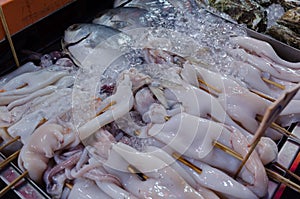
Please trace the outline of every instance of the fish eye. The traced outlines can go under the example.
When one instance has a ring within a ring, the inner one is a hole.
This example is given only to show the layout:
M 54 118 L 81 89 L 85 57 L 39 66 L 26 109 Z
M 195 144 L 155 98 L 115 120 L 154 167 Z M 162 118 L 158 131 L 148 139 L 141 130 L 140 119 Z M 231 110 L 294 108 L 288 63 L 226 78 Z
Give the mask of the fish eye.
M 70 30 L 74 31 L 79 29 L 80 27 L 80 25 L 78 24 L 74 24 L 70 26 L 69 29 Z

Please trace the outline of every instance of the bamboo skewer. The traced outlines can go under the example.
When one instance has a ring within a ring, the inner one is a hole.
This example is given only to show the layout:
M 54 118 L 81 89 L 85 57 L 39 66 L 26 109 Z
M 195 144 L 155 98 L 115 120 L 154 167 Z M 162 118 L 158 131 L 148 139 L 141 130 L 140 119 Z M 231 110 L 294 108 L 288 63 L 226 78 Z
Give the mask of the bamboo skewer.
M 287 130 L 279 125 L 273 122 L 274 123 L 271 123 L 270 127 L 287 136 L 290 136 L 297 140 L 298 143 L 300 143 L 300 139 L 298 137 Z M 258 115 L 256 116 L 256 120 L 258 120 L 260 122 L 262 122 L 262 116 Z
M 265 168 L 267 173 L 268 177 L 286 185 L 287 186 L 299 192 L 300 192 L 300 186 L 288 179 L 282 176 L 267 168 Z M 230 148 L 216 141 L 214 142 L 214 146 L 215 146 L 220 149 L 232 156 L 241 161 L 243 161 L 243 157 L 241 155 Z M 300 182 L 300 177 L 283 166 L 277 162 L 275 162 L 271 164 L 281 169 L 294 178 Z
M 12 188 L 21 180 L 28 175 L 28 171 L 26 171 L 24 172 L 14 180 L 8 185 L 3 189 L 0 191 L 0 197 L 2 198 L 3 195 L 4 197 L 4 194 Z
M 273 81 L 266 78 L 262 78 L 263 81 L 272 85 L 282 90 L 285 90 L 287 88 L 285 86 L 279 83 Z
M 181 155 L 175 152 L 172 154 L 173 157 L 185 165 L 191 168 L 199 174 L 203 173 L 202 172 L 202 169 L 198 168 L 197 166 L 185 159 L 181 157 Z
M 232 156 L 236 158 L 237 159 L 242 161 L 243 159 L 243 158 L 240 154 L 228 147 L 216 141 L 214 141 L 213 144 L 214 146 L 222 150 Z
M 298 192 L 300 192 L 300 185 L 299 185 L 295 183 L 290 180 L 283 177 L 277 173 L 269 169 L 266 169 L 266 171 L 269 177 L 270 177 L 275 180 L 276 180 L 281 183 L 282 183 Z
M 300 177 L 288 169 L 286 168 L 282 165 L 277 162 L 273 162 L 275 163 L 271 164 L 279 168 L 285 172 L 289 175 L 291 176 L 300 182 Z
M 0 169 L 4 169 L 2 168 L 4 167 L 8 164 L 13 160 L 18 157 L 18 156 L 20 152 L 20 150 L 18 150 L 15 152 L 3 161 L 0 163 Z
M 129 165 L 127 168 L 130 173 L 134 174 L 142 181 L 146 181 L 149 177 L 140 171 L 132 165 Z
M 252 89 L 249 89 L 249 91 L 263 98 L 269 100 L 267 101 L 275 102 L 276 100 L 275 99 L 260 92 Z
M 222 93 L 222 91 L 215 87 L 207 83 L 203 80 L 199 78 L 198 77 L 198 82 L 206 86 L 207 86 L 207 88 L 211 89 L 216 92 L 218 93 Z M 209 92 L 207 89 L 205 90 Z
M 74 185 L 69 183 L 65 183 L 65 186 L 71 190 L 72 190 Z
M 28 83 L 26 83 L 22 85 L 16 88 L 16 89 L 20 89 L 24 88 L 28 86 Z
M 294 87 L 294 88 L 287 92 L 277 100 L 267 109 L 265 114 L 263 117 L 259 127 L 255 134 L 255 135 L 251 144 L 250 143 L 250 148 L 248 152 L 244 158 L 242 162 L 235 175 L 235 179 L 236 178 L 249 158 L 252 153 L 263 135 L 268 127 L 274 122 L 277 117 L 281 112 L 293 98 L 300 88 L 300 84 Z
M 40 127 L 42 125 L 48 121 L 46 118 L 42 118 L 38 124 L 36 128 Z
M 106 111 L 112 106 L 116 104 L 116 101 L 113 101 L 111 102 L 105 107 L 96 114 L 96 117 L 100 115 Z
M 18 67 L 20 66 L 16 51 L 15 50 L 14 45 L 12 41 L 10 32 L 6 21 L 4 13 L 2 7 L 2 5 L 0 5 L 0 16 L 3 27 L 4 30 L 8 41 L 14 58 L 17 68 Z
M 20 136 L 18 136 L 14 138 L 8 142 L 1 146 L 0 147 L 0 152 L 2 150 L 13 143 L 19 140 L 20 138 Z

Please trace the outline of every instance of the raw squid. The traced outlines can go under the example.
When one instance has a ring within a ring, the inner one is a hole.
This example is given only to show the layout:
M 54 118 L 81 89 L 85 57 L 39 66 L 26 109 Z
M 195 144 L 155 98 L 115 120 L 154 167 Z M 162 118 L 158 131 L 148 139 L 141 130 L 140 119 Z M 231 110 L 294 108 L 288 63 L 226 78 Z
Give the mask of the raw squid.
M 19 167 L 24 170 L 28 170 L 30 178 L 40 183 L 42 182 L 42 177 L 45 170 L 46 170 L 49 159 L 53 157 L 55 152 L 69 147 L 74 147 L 79 144 L 79 140 L 74 132 L 70 129 L 57 124 L 45 124 L 36 129 L 35 131 L 27 140 L 22 148 L 19 156 L 18 163 Z
M 276 53 L 270 44 L 264 41 L 258 40 L 253 38 L 247 37 L 237 36 L 239 37 L 234 37 L 230 39 L 231 43 L 235 44 L 245 49 L 250 52 L 259 56 L 267 60 L 267 61 L 279 64 L 285 67 L 287 67 L 295 69 L 300 69 L 300 63 L 294 63 L 286 61 L 280 58 Z
M 61 89 L 49 95 L 43 96 L 39 98 L 36 98 L 32 101 L 27 104 L 25 104 L 21 107 L 17 107 L 11 111 L 13 116 L 12 119 L 14 123 L 8 128 L 9 134 L 14 137 L 16 136 L 20 136 L 23 143 L 25 143 L 27 138 L 32 134 L 35 129 L 40 123 L 41 121 L 45 120 L 47 121 L 55 119 L 60 116 L 67 112 L 71 110 L 71 97 L 72 89 L 68 88 L 64 88 L 66 89 Z
M 164 151 L 156 147 L 148 146 L 145 151 L 152 154 L 167 163 L 181 176 L 192 186 L 202 194 L 209 194 L 209 198 L 219 198 L 215 195 L 211 195 L 205 188 L 210 189 L 217 192 L 227 196 L 230 198 L 234 197 L 239 198 L 258 198 L 250 190 L 221 171 L 195 160 L 189 160 L 192 162 L 203 171 L 199 174 L 189 167 L 182 164 L 179 165 L 171 156 Z M 167 149 L 168 153 L 172 153 L 172 150 Z M 202 192 L 198 190 L 201 188 Z
M 28 94 L 42 88 L 47 86 L 55 82 L 64 76 L 65 76 L 69 73 L 66 71 L 51 71 L 47 69 L 43 69 L 45 70 L 36 71 L 36 72 L 25 73 L 16 77 L 12 79 L 0 88 L 5 91 L 1 93 L 0 92 L 0 97 L 4 96 L 8 96 L 21 95 Z
M 227 50 L 228 54 L 229 54 L 235 58 L 239 59 L 254 66 L 260 70 L 265 72 L 276 78 L 288 81 L 295 82 L 299 82 L 300 80 L 300 73 L 299 71 L 284 67 L 281 66 L 276 63 L 270 63 L 268 60 L 262 59 L 259 57 L 246 52 L 244 49 L 238 49 L 240 48 L 236 49 L 229 49 Z
M 133 106 L 133 92 L 145 84 L 149 83 L 149 77 L 145 75 L 138 74 L 134 68 L 129 70 L 122 73 L 118 82 L 117 83 L 117 89 L 115 94 L 105 99 L 101 104 L 99 108 L 100 113 L 104 108 L 109 106 L 108 110 L 91 120 L 79 128 L 79 135 L 82 140 L 86 139 L 88 137 L 96 131 L 105 125 L 123 116 L 130 111 Z
M 233 174 L 237 170 L 240 161 L 215 149 L 212 142 L 217 141 L 222 143 L 244 156 L 247 154 L 248 148 L 247 149 L 248 142 L 246 138 L 238 131 L 232 127 L 230 128 L 218 123 L 196 117 L 185 113 L 182 113 L 171 117 L 171 119 L 164 124 L 155 124 L 148 130 L 148 134 L 158 139 L 174 150 L 191 158 L 202 161 Z M 246 182 L 248 188 L 254 192 L 257 196 L 261 197 L 265 195 L 267 190 L 267 184 L 268 180 L 263 165 L 256 152 L 254 152 L 246 164 L 245 167 L 239 175 L 242 180 Z M 228 167 L 228 162 L 230 162 L 230 167 Z
M 12 72 L 0 78 L 0 87 L 1 87 L 6 83 L 17 76 L 22 75 L 20 74 L 36 71 L 41 69 L 42 68 L 35 65 L 31 62 L 29 62 L 25 64 L 18 68 Z
M 134 149 L 122 143 L 117 143 L 112 146 L 112 150 L 108 159 L 106 163 L 105 169 L 111 173 L 119 177 L 124 187 L 139 198 L 146 198 L 150 197 L 161 198 L 204 198 L 202 196 L 185 182 L 182 177 L 164 162 L 158 158 L 149 154 L 139 152 Z M 128 173 L 127 168 L 129 164 L 132 165 L 148 176 L 148 180 L 142 181 L 133 174 Z
M 77 198 L 84 199 L 98 198 L 105 199 L 112 199 L 112 198 L 103 192 L 93 181 L 85 179 L 79 178 L 77 179 L 76 179 L 72 188 L 67 198 L 68 199 L 79 199 Z
M 271 102 L 264 99 L 251 92 L 245 88 L 241 86 L 233 80 L 229 78 L 203 68 L 194 66 L 198 74 L 199 78 L 204 80 L 208 84 L 219 90 L 221 92 L 216 94 L 218 97 L 217 99 L 226 111 L 234 120 L 239 122 L 243 127 L 253 134 L 255 133 L 258 127 L 258 121 L 256 121 L 256 115 L 264 115 L 265 111 L 271 104 Z M 281 134 L 269 128 L 266 133 L 267 135 L 276 140 L 280 138 Z M 217 92 L 212 89 L 209 89 L 214 93 Z M 254 100 L 257 103 L 253 103 Z
M 201 168 L 202 172 L 203 173 L 199 174 L 189 167 L 185 166 L 186 165 L 181 164 L 199 184 L 203 186 L 211 189 L 219 193 L 228 198 L 240 198 L 238 199 L 245 198 L 245 199 L 252 198 L 259 198 L 245 186 L 238 182 L 221 171 L 210 166 L 199 161 L 193 160 L 195 159 L 185 158 L 199 168 Z

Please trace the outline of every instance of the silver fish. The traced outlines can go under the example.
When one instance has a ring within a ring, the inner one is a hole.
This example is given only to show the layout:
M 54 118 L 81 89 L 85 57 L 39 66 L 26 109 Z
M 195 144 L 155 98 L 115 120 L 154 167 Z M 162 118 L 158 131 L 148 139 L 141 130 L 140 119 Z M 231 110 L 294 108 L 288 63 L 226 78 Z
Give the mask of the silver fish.
M 116 8 L 122 6 L 131 1 L 132 0 L 115 0 L 114 3 L 114 8 Z
M 150 26 L 146 19 L 145 16 L 148 12 L 147 10 L 141 8 L 133 7 L 121 7 L 119 8 L 111 9 L 103 15 L 93 20 L 93 23 L 98 24 L 109 26 L 119 30 L 127 30 L 142 27 L 146 27 Z
M 99 51 L 104 44 L 107 49 L 119 49 L 127 43 L 132 39 L 127 35 L 118 30 L 107 26 L 95 24 L 74 24 L 65 31 L 64 38 L 62 42 L 62 46 L 64 50 L 78 66 L 82 67 L 82 65 L 86 58 L 92 54 L 95 54 L 95 51 Z

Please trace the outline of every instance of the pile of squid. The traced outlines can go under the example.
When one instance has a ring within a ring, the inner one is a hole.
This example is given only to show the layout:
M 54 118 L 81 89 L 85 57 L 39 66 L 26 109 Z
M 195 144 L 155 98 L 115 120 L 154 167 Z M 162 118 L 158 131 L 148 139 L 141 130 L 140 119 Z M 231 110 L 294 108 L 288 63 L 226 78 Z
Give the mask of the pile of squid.
M 40 65 L 28 63 L 0 79 L 0 136 L 4 144 L 18 135 L 23 145 L 18 160 L 19 167 L 23 170 L 27 170 L 31 179 L 41 185 L 45 185 L 47 192 L 54 198 L 222 198 L 241 198 L 250 199 L 261 198 L 268 194 L 268 179 L 264 166 L 276 160 L 278 152 L 276 143 L 283 135 L 275 129 L 269 127 L 239 174 L 234 178 L 241 161 L 214 146 L 216 142 L 223 144 L 243 157 L 247 155 L 251 141 L 260 123 L 259 119 L 275 99 L 300 82 L 300 63 L 287 62 L 279 57 L 268 43 L 248 37 L 240 28 L 221 20 L 198 8 L 192 1 L 158 0 L 134 0 L 122 7 L 125 2 L 115 1 L 115 8 L 95 19 L 91 24 L 73 24 L 65 32 L 62 44 L 63 51 L 59 57 L 55 57 L 56 53 L 45 55 Z M 276 124 L 286 127 L 300 120 L 300 94 L 298 93 L 276 120 Z

